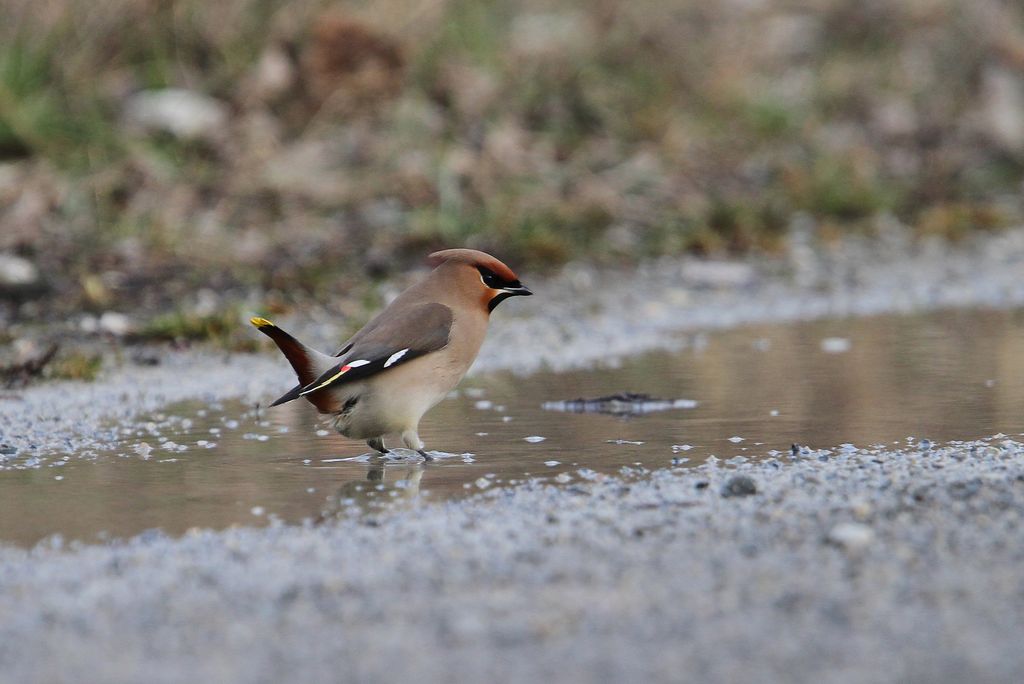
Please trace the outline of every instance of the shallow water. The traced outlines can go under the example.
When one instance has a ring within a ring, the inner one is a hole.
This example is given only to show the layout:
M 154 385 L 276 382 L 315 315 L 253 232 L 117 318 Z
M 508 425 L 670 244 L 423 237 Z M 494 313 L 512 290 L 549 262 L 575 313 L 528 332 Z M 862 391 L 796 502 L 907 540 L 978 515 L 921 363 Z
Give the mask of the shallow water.
M 522 378 L 506 373 L 471 380 L 425 417 L 420 433 L 430 450 L 444 451 L 434 463 L 370 458 L 364 445 L 327 432 L 310 406 L 298 403 L 263 411 L 229 402 L 215 405 L 180 404 L 124 430 L 122 440 L 112 451 L 51 457 L 31 468 L 23 461 L 9 461 L 0 472 L 0 540 L 28 546 L 50 535 L 92 542 L 156 529 L 175 535 L 193 528 L 309 521 L 464 495 L 539 476 L 561 484 L 630 466 L 652 468 L 700 463 L 712 456 L 720 461 L 788 455 L 792 443 L 814 447 L 972 439 L 1000 432 L 1016 435 L 1024 429 L 1024 312 L 949 312 L 927 316 L 878 318 L 757 327 L 685 338 L 681 352 L 651 354 L 624 362 L 619 367 L 564 374 L 541 373 Z M 696 407 L 632 417 L 554 412 L 540 408 L 545 401 L 606 395 L 621 390 L 696 401 Z

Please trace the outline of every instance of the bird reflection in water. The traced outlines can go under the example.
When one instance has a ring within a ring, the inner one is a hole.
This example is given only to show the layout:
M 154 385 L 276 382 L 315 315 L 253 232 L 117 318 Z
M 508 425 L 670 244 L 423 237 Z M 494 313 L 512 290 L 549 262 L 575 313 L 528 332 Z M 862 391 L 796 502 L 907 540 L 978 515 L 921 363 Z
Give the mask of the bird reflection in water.
M 345 482 L 328 498 L 316 519 L 316 524 L 355 515 L 399 507 L 414 506 L 420 494 L 420 483 L 425 469 L 421 462 L 394 463 L 378 461 L 368 464 L 365 479 L 356 479 Z

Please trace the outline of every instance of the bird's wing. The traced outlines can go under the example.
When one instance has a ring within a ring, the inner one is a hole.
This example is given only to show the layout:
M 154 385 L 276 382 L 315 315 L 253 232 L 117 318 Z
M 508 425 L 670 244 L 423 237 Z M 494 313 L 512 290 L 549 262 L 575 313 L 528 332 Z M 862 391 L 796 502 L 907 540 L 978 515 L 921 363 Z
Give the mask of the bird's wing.
M 298 396 L 305 396 L 330 387 L 363 379 L 416 358 L 443 348 L 448 344 L 453 320 L 453 311 L 448 307 L 437 302 L 416 305 L 378 320 L 352 338 L 341 360 L 315 380 L 302 388 Z

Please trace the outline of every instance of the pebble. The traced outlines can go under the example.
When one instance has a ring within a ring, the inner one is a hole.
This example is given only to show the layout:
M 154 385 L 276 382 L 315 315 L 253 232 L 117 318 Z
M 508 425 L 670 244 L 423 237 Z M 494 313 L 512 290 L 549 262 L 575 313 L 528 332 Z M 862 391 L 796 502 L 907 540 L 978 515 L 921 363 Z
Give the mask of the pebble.
M 180 139 L 188 140 L 216 138 L 225 128 L 229 117 L 228 107 L 218 100 L 202 93 L 180 88 L 167 88 L 141 91 L 131 96 L 126 103 L 124 117 L 129 126 L 145 132 L 166 132 Z
M 821 348 L 825 353 L 834 354 L 844 353 L 850 350 L 851 346 L 851 343 L 849 339 L 838 337 L 831 337 L 825 338 L 821 341 Z
M 97 323 L 98 329 L 104 332 L 118 337 L 126 335 L 133 331 L 134 326 L 130 318 L 124 314 L 117 312 L 107 311 L 100 316 Z
M 832 544 L 843 548 L 848 551 L 855 552 L 861 551 L 866 548 L 874 541 L 875 533 L 872 528 L 864 524 L 856 522 L 843 522 L 832 527 L 827 536 L 827 541 Z
M 757 487 L 755 482 L 751 477 L 744 475 L 738 475 L 730 478 L 722 488 L 722 497 L 744 497 L 753 495 L 757 493 Z
M 0 253 L 0 297 L 5 296 L 16 297 L 29 294 L 42 288 L 41 274 L 34 263 L 22 257 L 7 253 Z

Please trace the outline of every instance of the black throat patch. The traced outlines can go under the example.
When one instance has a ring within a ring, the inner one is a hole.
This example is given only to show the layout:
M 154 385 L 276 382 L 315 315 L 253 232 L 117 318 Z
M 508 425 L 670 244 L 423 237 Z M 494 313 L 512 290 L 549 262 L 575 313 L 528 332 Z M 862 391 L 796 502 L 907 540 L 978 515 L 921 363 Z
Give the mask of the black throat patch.
M 488 307 L 489 312 L 492 312 L 496 306 L 506 299 L 507 299 L 515 295 L 507 292 L 501 292 L 489 300 Z

